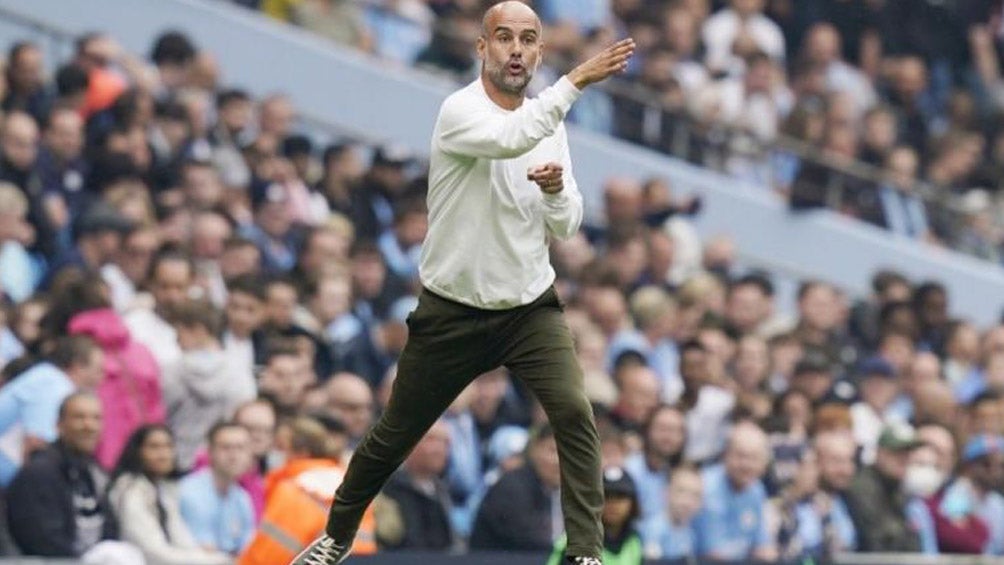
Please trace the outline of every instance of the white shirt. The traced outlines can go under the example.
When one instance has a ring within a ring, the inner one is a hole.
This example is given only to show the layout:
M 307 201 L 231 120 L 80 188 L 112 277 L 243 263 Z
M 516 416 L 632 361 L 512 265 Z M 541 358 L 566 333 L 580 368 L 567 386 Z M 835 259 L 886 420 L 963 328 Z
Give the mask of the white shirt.
M 718 455 L 722 451 L 729 428 L 729 416 L 735 405 L 735 397 L 733 393 L 725 389 L 710 385 L 700 388 L 695 406 L 686 414 L 687 441 L 685 448 L 685 458 L 689 461 L 706 461 Z
M 482 309 L 506 309 L 533 302 L 554 282 L 555 273 L 549 262 L 548 237 L 568 238 L 577 232 L 583 215 L 582 197 L 573 177 L 563 117 L 581 92 L 565 77 L 512 112 L 495 105 L 488 97 L 480 78 L 447 98 L 442 105 L 432 139 L 428 191 L 429 230 L 421 253 L 420 277 L 424 286 L 438 295 Z M 527 176 L 528 168 L 554 161 L 562 164 L 564 189 L 555 195 L 546 195 Z
M 124 321 L 133 340 L 142 344 L 148 348 L 157 362 L 161 372 L 175 364 L 180 358 L 182 353 L 177 340 L 177 334 L 173 326 L 152 310 L 144 308 L 132 310 L 125 314 Z

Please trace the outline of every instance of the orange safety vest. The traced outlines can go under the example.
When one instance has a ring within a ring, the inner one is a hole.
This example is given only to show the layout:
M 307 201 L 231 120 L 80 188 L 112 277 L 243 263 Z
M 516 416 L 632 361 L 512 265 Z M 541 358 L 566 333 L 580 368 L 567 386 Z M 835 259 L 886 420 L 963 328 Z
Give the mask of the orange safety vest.
M 328 511 L 336 490 L 344 476 L 343 468 L 333 461 L 320 459 L 300 460 L 295 463 L 296 474 L 290 473 L 290 466 L 278 471 L 273 479 L 284 474 L 288 479 L 269 481 L 264 513 L 255 537 L 239 558 L 238 565 L 286 565 L 324 530 L 327 521 Z M 376 553 L 375 523 L 371 507 L 365 513 L 353 545 L 353 555 L 366 555 Z

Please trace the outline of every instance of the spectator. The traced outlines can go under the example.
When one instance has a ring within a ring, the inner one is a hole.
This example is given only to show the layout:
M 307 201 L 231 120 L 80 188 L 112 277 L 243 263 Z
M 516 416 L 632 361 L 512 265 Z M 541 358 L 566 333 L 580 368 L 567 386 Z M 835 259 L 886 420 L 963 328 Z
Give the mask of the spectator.
M 59 432 L 56 441 L 36 453 L 18 474 L 6 493 L 8 518 L 11 534 L 23 553 L 29 556 L 75 558 L 112 565 L 143 564 L 143 555 L 133 547 L 116 541 L 118 537 L 118 523 L 105 498 L 108 479 L 93 457 L 100 434 L 102 415 L 101 402 L 91 392 L 77 392 L 66 397 L 59 406 L 58 424 Z
M 805 553 L 815 558 L 827 559 L 837 554 L 855 550 L 857 545 L 855 527 L 843 497 L 855 476 L 856 468 L 853 438 L 842 432 L 825 432 L 817 435 L 814 440 L 814 452 L 818 473 L 818 489 L 799 502 L 797 508 L 798 527 L 797 535 Z
M 33 260 L 28 250 L 35 236 L 32 225 L 27 221 L 29 210 L 29 202 L 19 188 L 9 183 L 0 183 L 0 294 L 9 298 L 16 303 L 26 300 L 32 293 L 39 277 Z
M 372 390 L 367 383 L 358 376 L 351 373 L 339 373 L 331 377 L 324 387 L 327 394 L 327 407 L 330 415 L 345 424 L 350 444 L 353 448 L 362 438 L 372 425 L 374 417 L 374 402 Z
M 696 340 L 682 344 L 680 374 L 685 386 L 679 405 L 686 412 L 687 430 L 687 440 L 685 452 L 685 459 L 696 462 L 707 461 L 719 454 L 725 442 L 729 415 L 735 405 L 735 398 L 733 393 L 714 384 L 709 365 L 709 351 Z
M 919 159 L 917 153 L 909 147 L 901 146 L 892 149 L 885 160 L 885 169 L 888 180 L 879 187 L 879 202 L 881 209 L 881 220 L 879 224 L 895 234 L 918 240 L 930 240 L 931 236 L 925 202 L 916 194 L 917 186 L 916 177 Z
M 384 499 L 380 507 L 377 523 L 378 540 L 382 547 L 394 549 L 419 549 L 446 550 L 455 545 L 455 534 L 452 529 L 450 518 L 451 507 L 450 496 L 446 483 L 440 478 L 446 468 L 451 440 L 449 430 L 445 424 L 441 422 L 434 425 L 419 442 L 401 468 L 390 480 L 382 493 Z M 387 530 L 396 529 L 383 526 L 388 521 L 401 524 L 401 529 L 388 536 Z
M 104 352 L 104 379 L 98 387 L 98 395 L 101 400 L 105 419 L 96 454 L 98 461 L 107 469 L 113 468 L 131 434 L 142 424 L 163 422 L 165 418 L 159 369 L 151 353 L 141 344 L 133 340 L 123 321 L 111 308 L 106 295 L 107 290 L 97 277 L 86 277 L 69 282 L 61 292 L 50 313 L 50 333 L 56 335 L 64 331 L 72 335 L 83 335 L 92 338 Z
M 135 340 L 147 347 L 154 355 L 162 372 L 174 366 L 182 356 L 176 330 L 171 324 L 169 320 L 173 310 L 181 305 L 188 297 L 194 278 L 194 266 L 189 255 L 167 249 L 158 254 L 152 261 L 147 282 L 153 301 L 153 308 L 143 308 L 132 310 L 125 315 L 125 322 Z
M 288 190 L 280 184 L 264 182 L 253 182 L 250 189 L 252 209 L 254 213 L 254 223 L 242 228 L 242 235 L 251 241 L 259 248 L 261 268 L 270 273 L 279 273 L 287 271 L 292 268 L 295 262 L 295 250 L 299 242 L 299 234 L 295 228 L 290 210 Z
M 347 0 L 304 0 L 293 5 L 290 19 L 295 23 L 334 42 L 353 47 L 365 51 L 371 50 L 373 46 L 373 39 L 365 24 L 360 8 Z
M 619 390 L 618 398 L 611 412 L 611 417 L 621 430 L 635 434 L 639 434 L 659 403 L 659 385 L 658 378 L 654 372 L 646 366 L 634 361 L 622 361 L 621 367 L 617 369 L 614 378 Z
M 767 498 L 761 479 L 769 463 L 769 449 L 767 435 L 753 423 L 739 423 L 731 432 L 724 454 L 724 464 L 707 467 L 702 474 L 704 489 L 703 507 L 695 520 L 695 553 L 700 559 L 739 560 L 757 559 L 770 561 L 776 558 L 777 551 L 768 535 L 766 522 Z
M 928 505 L 934 518 L 940 552 L 945 553 L 960 553 L 998 555 L 1004 554 L 1004 499 L 998 491 L 1004 478 L 1004 437 L 988 435 L 976 435 L 967 443 L 962 455 L 962 467 L 958 477 L 947 485 L 944 490 L 929 500 Z
M 331 352 L 327 343 L 300 321 L 299 302 L 299 289 L 290 278 L 278 277 L 267 282 L 265 286 L 265 315 L 259 332 L 254 335 L 255 353 L 259 355 L 264 353 L 268 341 L 275 339 L 288 340 L 298 345 L 304 358 L 318 378 L 326 379 L 333 373 Z M 261 362 L 260 357 L 256 361 Z
M 909 524 L 916 532 L 920 540 L 920 551 L 928 556 L 939 553 L 935 522 L 926 501 L 943 487 L 948 476 L 938 471 L 938 457 L 934 449 L 927 445 L 921 445 L 910 453 L 907 470 L 903 483 L 903 492 L 909 499 L 906 508 L 906 513 Z
M 223 350 L 227 360 L 227 365 L 240 382 L 255 382 L 255 361 L 257 357 L 252 337 L 260 327 L 264 318 L 265 289 L 254 276 L 246 275 L 232 279 L 229 284 L 225 309 L 225 325 L 222 337 Z
M 703 493 L 702 474 L 690 466 L 681 466 L 673 471 L 669 480 L 669 487 L 666 493 L 667 509 L 663 516 L 643 530 L 643 540 L 645 544 L 645 555 L 649 558 L 682 561 L 694 556 L 695 546 L 694 520 L 702 505 Z
M 807 61 L 823 67 L 828 90 L 832 92 L 846 92 L 852 96 L 858 116 L 871 108 L 877 102 L 877 96 L 870 80 L 862 71 L 853 67 L 842 60 L 841 38 L 837 28 L 827 22 L 821 22 L 812 26 L 806 33 L 803 53 Z
M 74 247 L 54 259 L 40 285 L 41 289 L 48 289 L 57 275 L 66 269 L 88 274 L 95 273 L 103 266 L 113 261 L 120 249 L 124 235 L 133 229 L 132 223 L 106 203 L 99 202 L 90 206 L 81 216 L 77 217 L 73 225 Z
M 255 528 L 255 519 L 250 496 L 237 482 L 252 466 L 250 432 L 239 424 L 220 422 L 213 426 L 207 434 L 209 449 L 209 467 L 192 473 L 181 480 L 178 487 L 180 511 L 189 529 L 200 546 L 233 556 L 239 555 L 250 542 Z
M 876 356 L 865 360 L 859 368 L 859 387 L 860 401 L 851 406 L 851 413 L 854 423 L 854 440 L 862 448 L 861 461 L 868 466 L 875 461 L 875 452 L 882 429 L 893 420 L 890 409 L 899 391 L 897 380 L 894 369 L 885 359 Z
M 635 291 L 631 297 L 631 314 L 639 329 L 622 330 L 613 337 L 607 351 L 607 369 L 611 370 L 616 366 L 621 356 L 630 353 L 636 353 L 642 356 L 647 364 L 658 376 L 660 396 L 668 402 L 674 401 L 681 395 L 683 386 L 678 374 L 679 362 L 679 354 L 674 338 L 677 313 L 677 306 L 674 300 L 662 289 L 655 286 L 646 286 Z
M 4 113 L 18 111 L 29 113 L 34 119 L 39 120 L 47 112 L 50 101 L 50 95 L 47 91 L 44 76 L 44 57 L 41 49 L 37 44 L 25 41 L 14 43 L 10 48 L 7 55 L 7 66 L 5 76 L 8 89 L 0 105 Z
M 920 445 L 912 428 L 904 423 L 885 427 L 880 436 L 874 465 L 864 467 L 858 473 L 847 492 L 847 504 L 857 532 L 859 549 L 863 551 L 884 552 L 900 551 L 917 552 L 921 547 L 917 531 L 908 523 L 907 510 L 908 497 L 902 491 L 910 451 Z
M 219 340 L 221 325 L 220 314 L 210 304 L 189 300 L 175 307 L 172 314 L 172 324 L 177 333 L 182 352 L 178 361 L 164 372 L 162 383 L 168 415 L 168 423 L 176 438 L 175 447 L 180 469 L 191 469 L 197 452 L 204 442 L 207 433 L 216 422 L 229 419 L 238 405 L 256 397 L 256 384 L 253 379 L 243 379 L 232 371 Z
M 16 377 L 14 381 L 0 388 L 0 436 L 7 437 L 6 443 L 15 445 L 0 452 L 0 485 L 7 485 L 19 468 L 24 457 L 46 446 L 57 439 L 57 413 L 64 400 L 78 389 L 93 392 L 101 383 L 104 377 L 104 355 L 93 341 L 85 337 L 59 337 L 48 360 L 42 361 Z
M 42 143 L 34 169 L 40 180 L 45 201 L 49 223 L 56 231 L 64 248 L 70 245 L 70 220 L 80 215 L 85 209 L 90 197 L 84 186 L 89 170 L 88 164 L 83 157 L 84 143 L 84 122 L 78 113 L 66 107 L 58 107 L 53 109 L 44 125 Z
M 158 228 L 151 226 L 133 228 L 122 236 L 122 247 L 114 256 L 112 261 L 100 268 L 101 276 L 109 287 L 114 309 L 122 314 L 139 306 L 139 290 L 145 282 L 150 270 L 150 266 L 161 245 L 161 236 Z
M 120 521 L 122 538 L 138 546 L 150 565 L 228 565 L 232 561 L 226 554 L 201 548 L 184 521 L 179 508 L 178 471 L 175 461 L 174 442 L 169 430 L 161 424 L 141 426 L 131 435 L 113 474 L 108 491 L 108 499 Z
M 666 519 L 666 511 L 665 502 L 670 473 L 682 463 L 684 447 L 686 443 L 686 423 L 684 413 L 672 406 L 663 404 L 656 408 L 646 423 L 643 434 L 643 450 L 629 455 L 625 461 L 624 468 L 631 477 L 638 492 L 640 530 L 644 532 L 651 531 L 655 523 Z
M 559 475 L 557 449 L 550 426 L 545 425 L 537 428 L 531 433 L 528 449 L 528 464 L 505 474 L 488 490 L 476 517 L 469 545 L 474 550 L 539 551 L 550 549 L 562 532 L 561 512 L 556 510 L 559 506 Z M 521 512 L 514 514 L 509 510 L 514 507 L 522 508 Z
M 783 60 L 785 51 L 784 37 L 779 27 L 762 13 L 766 2 L 762 0 L 732 0 L 729 7 L 719 11 L 705 21 L 701 33 L 706 52 L 705 63 L 712 73 L 741 74 L 744 69 L 741 58 L 736 55 L 738 45 L 760 50 L 778 62 Z
M 260 393 L 274 402 L 278 414 L 291 415 L 296 413 L 303 400 L 308 387 L 316 381 L 316 376 L 295 345 L 287 340 L 271 342 L 268 347 L 258 384 Z
M 327 517 L 327 509 L 344 475 L 342 440 L 335 440 L 323 424 L 309 417 L 297 417 L 290 421 L 290 457 L 284 465 L 274 470 L 267 478 L 265 511 L 259 528 L 238 561 L 239 565 L 270 565 L 289 561 L 324 529 Z M 353 554 L 366 555 L 376 552 L 374 519 L 372 507 L 365 515 L 353 546 Z M 335 424 L 333 434 L 344 435 L 344 429 Z
M 381 146 L 375 152 L 369 172 L 364 176 L 359 190 L 355 192 L 352 209 L 352 217 L 355 223 L 357 237 L 376 241 L 386 231 L 392 228 L 394 217 L 393 207 L 402 196 L 407 188 L 407 179 L 405 175 L 405 167 L 413 162 L 413 157 L 405 148 L 398 146 Z
M 608 467 L 603 472 L 605 500 L 601 517 L 604 530 L 604 543 L 602 559 L 605 563 L 627 565 L 641 565 L 644 555 L 642 541 L 635 529 L 635 521 L 639 513 L 638 495 L 633 481 L 624 469 L 619 467 Z M 563 536 L 557 543 L 547 565 L 558 565 L 565 562 L 564 557 L 567 544 L 567 537 Z

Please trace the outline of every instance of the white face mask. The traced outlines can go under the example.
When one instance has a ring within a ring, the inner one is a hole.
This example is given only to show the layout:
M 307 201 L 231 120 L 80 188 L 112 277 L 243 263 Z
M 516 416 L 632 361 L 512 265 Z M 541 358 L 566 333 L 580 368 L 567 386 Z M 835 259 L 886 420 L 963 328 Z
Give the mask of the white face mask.
M 933 466 L 927 465 L 911 465 L 907 467 L 902 484 L 902 488 L 904 493 L 910 496 L 925 498 L 935 493 L 942 485 L 944 481 L 944 476 L 938 469 Z

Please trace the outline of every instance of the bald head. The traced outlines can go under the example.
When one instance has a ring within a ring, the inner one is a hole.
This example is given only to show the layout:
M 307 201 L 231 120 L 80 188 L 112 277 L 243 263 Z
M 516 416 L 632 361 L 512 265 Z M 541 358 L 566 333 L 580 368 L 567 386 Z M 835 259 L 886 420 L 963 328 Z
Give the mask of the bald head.
M 482 21 L 482 37 L 489 38 L 499 26 L 510 21 L 516 21 L 522 23 L 532 23 L 539 34 L 543 28 L 539 18 L 532 8 L 525 3 L 517 0 L 508 0 L 495 4 L 486 11 Z
M 358 439 L 366 432 L 372 422 L 373 412 L 373 393 L 366 381 L 353 373 L 338 373 L 329 380 L 325 387 L 328 397 L 328 411 L 330 415 L 342 421 L 353 438 Z

